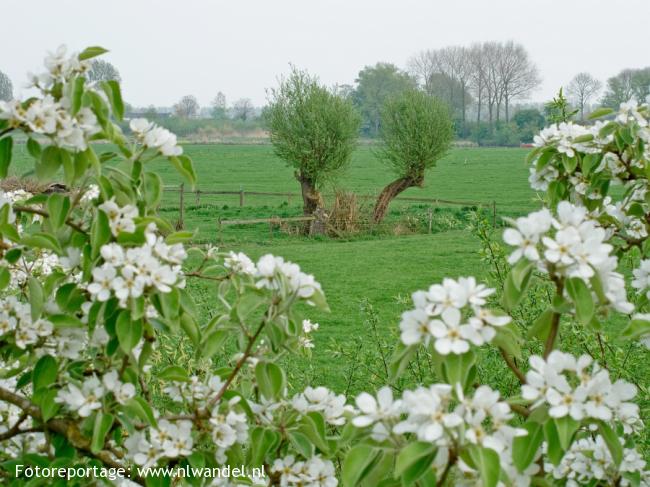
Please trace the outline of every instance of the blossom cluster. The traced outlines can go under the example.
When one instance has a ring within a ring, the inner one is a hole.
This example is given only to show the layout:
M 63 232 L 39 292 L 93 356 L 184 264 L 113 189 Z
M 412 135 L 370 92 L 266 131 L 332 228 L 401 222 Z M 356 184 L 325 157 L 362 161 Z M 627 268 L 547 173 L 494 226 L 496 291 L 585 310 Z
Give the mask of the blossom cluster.
M 113 370 L 102 376 L 101 380 L 95 375 L 88 377 L 79 385 L 67 380 L 66 386 L 58 391 L 56 398 L 56 402 L 63 404 L 72 412 L 76 413 L 81 417 L 88 417 L 94 411 L 102 407 L 102 401 L 106 398 L 106 394 L 110 393 L 119 404 L 124 405 L 136 395 L 136 387 L 131 383 L 119 381 L 117 371 Z
M 183 151 L 181 147 L 177 143 L 177 136 L 168 130 L 153 123 L 143 118 L 138 118 L 130 121 L 130 127 L 138 142 L 142 143 L 145 147 L 157 150 L 162 155 L 168 157 L 181 155 Z
M 441 284 L 432 285 L 428 291 L 418 291 L 412 294 L 412 298 L 415 309 L 403 313 L 400 325 L 402 343 L 409 345 L 423 343 L 427 346 L 432 339 L 435 350 L 442 355 L 466 353 L 471 345 L 480 346 L 491 341 L 495 336 L 498 328 L 507 324 L 511 321 L 510 317 L 497 314 L 484 307 L 487 297 L 494 293 L 494 290 L 476 282 L 475 277 L 462 277 L 457 280 L 445 278 Z
M 167 245 L 164 239 L 156 233 L 156 227 L 153 223 L 148 225 L 145 231 L 146 243 L 139 247 L 125 248 L 116 243 L 110 243 L 102 246 L 100 252 L 104 262 L 100 267 L 94 268 L 92 272 L 93 282 L 87 286 L 88 291 L 97 301 L 106 301 L 114 296 L 118 299 L 121 307 L 125 308 L 130 298 L 138 298 L 149 290 L 156 290 L 163 293 L 169 293 L 173 287 L 184 287 L 185 282 L 181 266 L 187 254 L 182 244 Z M 125 218 L 123 209 L 119 210 L 115 218 L 120 220 L 122 226 Z
M 309 304 L 313 304 L 317 296 L 322 296 L 322 288 L 312 275 L 304 273 L 297 264 L 285 260 L 281 257 L 268 254 L 262 256 L 256 264 L 245 254 L 241 252 L 237 253 L 231 251 L 224 259 L 224 267 L 232 273 L 255 278 L 255 286 L 261 289 L 268 289 L 278 293 L 287 298 L 296 298 L 304 300 Z M 310 332 L 312 327 L 308 327 Z
M 434 469 L 444 468 L 449 458 L 449 451 L 452 445 L 477 445 L 491 449 L 498 453 L 505 470 L 515 477 L 520 475 L 512 465 L 512 443 L 515 437 L 526 435 L 527 431 L 508 425 L 513 416 L 508 404 L 500 399 L 499 393 L 487 386 L 479 386 L 470 398 L 466 396 L 459 387 L 455 389 L 447 384 L 434 384 L 427 387 L 422 386 L 415 389 L 405 391 L 401 399 L 394 400 L 390 387 L 385 387 L 379 390 L 376 398 L 368 393 L 362 393 L 356 398 L 357 414 L 352 420 L 352 424 L 358 428 L 370 428 L 370 437 L 376 441 L 383 441 L 391 437 L 410 434 L 421 441 L 434 444 L 439 448 L 433 463 Z M 468 475 L 472 473 L 472 469 L 464 464 L 460 467 Z M 538 471 L 533 468 L 524 475 L 529 477 Z
M 30 304 L 21 302 L 15 296 L 8 296 L 0 301 L 0 336 L 4 340 L 11 339 L 17 347 L 24 350 L 29 346 L 37 344 L 39 341 L 43 341 L 53 333 L 53 324 L 48 320 L 44 318 L 32 319 Z
M 301 414 L 305 415 L 310 412 L 318 412 L 322 413 L 326 422 L 330 424 L 339 426 L 345 424 L 346 420 L 344 416 L 346 412 L 351 412 L 352 408 L 346 404 L 346 397 L 342 394 L 337 394 L 325 387 L 321 386 L 315 388 L 311 387 L 307 387 L 304 391 L 295 395 L 291 402 L 292 407 Z
M 280 475 L 280 485 L 284 487 L 299 486 L 337 487 L 338 481 L 335 475 L 335 469 L 334 465 L 330 460 L 324 459 L 318 455 L 312 457 L 305 461 L 297 461 L 294 455 L 287 455 L 286 457 L 276 459 L 271 468 L 272 473 Z
M 607 421 L 619 421 L 628 434 L 640 428 L 639 406 L 630 401 L 635 397 L 637 391 L 634 385 L 621 379 L 612 382 L 609 371 L 600 367 L 589 355 L 583 355 L 577 358 L 570 354 L 555 350 L 545 360 L 539 356 L 531 356 L 529 360 L 531 368 L 526 375 L 526 383 L 522 387 L 522 398 L 532 402 L 533 409 L 545 403 L 549 408 L 549 415 L 554 418 L 560 418 L 568 416 L 577 421 L 588 419 Z
M 630 479 L 624 477 L 626 473 L 635 474 L 640 471 L 640 483 L 635 484 L 645 486 L 650 485 L 650 471 L 646 470 L 646 462 L 635 448 L 623 448 L 623 458 L 620 465 L 616 465 L 604 439 L 599 435 L 583 437 L 576 440 L 565 454 L 559 465 L 555 466 L 549 462 L 545 463 L 545 468 L 556 480 L 566 480 L 567 487 L 574 487 L 599 484 L 628 486 L 635 485 Z
M 7 119 L 12 127 L 23 127 L 34 133 L 47 136 L 58 146 L 74 151 L 84 151 L 88 146 L 88 139 L 102 130 L 97 119 L 91 108 L 81 106 L 74 114 L 71 112 L 72 102 L 69 97 L 63 96 L 57 99 L 49 92 L 55 83 L 69 83 L 74 76 L 82 74 L 88 69 L 88 63 L 79 60 L 77 52 L 68 56 L 66 48 L 62 46 L 56 52 L 49 55 L 44 62 L 48 71 L 40 75 L 32 75 L 32 84 L 42 92 L 42 98 L 34 98 L 24 102 L 13 100 L 5 102 L 0 101 L 0 119 Z M 69 89 L 62 92 L 67 94 Z
M 598 276 L 602 284 L 603 292 L 610 305 L 619 312 L 631 313 L 634 308 L 627 298 L 624 277 L 616 270 L 618 263 L 617 257 L 613 254 L 613 246 L 607 242 L 609 235 L 599 223 L 591 218 L 586 208 L 563 200 L 558 206 L 555 216 L 546 208 L 516 219 L 509 228 L 504 231 L 503 238 L 506 243 L 515 248 L 508 258 L 509 264 L 515 264 L 523 259 L 535 264 L 539 270 L 560 277 L 576 277 L 584 280 L 587 285 L 591 287 L 591 277 Z
M 136 432 L 125 440 L 124 444 L 127 450 L 126 455 L 139 465 L 146 467 L 152 467 L 163 457 L 172 459 L 183 456 L 190 456 L 194 442 L 192 435 L 192 422 L 188 420 L 182 420 L 174 422 L 163 419 L 158 421 L 156 427 L 150 427 L 146 432 Z

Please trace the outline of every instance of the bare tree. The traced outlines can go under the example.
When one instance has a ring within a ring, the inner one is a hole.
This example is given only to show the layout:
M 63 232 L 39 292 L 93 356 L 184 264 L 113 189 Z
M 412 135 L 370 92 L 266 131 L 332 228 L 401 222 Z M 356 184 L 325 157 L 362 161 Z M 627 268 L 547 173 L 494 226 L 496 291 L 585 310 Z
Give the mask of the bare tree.
M 440 98 L 459 116 L 464 124 L 466 119 L 466 110 L 469 99 L 468 89 L 471 77 L 472 67 L 468 48 L 460 46 L 451 46 L 440 49 L 423 51 L 412 57 L 408 62 L 408 69 L 411 75 L 417 79 L 418 83 L 427 94 Z
M 580 118 L 583 122 L 585 113 L 585 108 L 588 104 L 590 100 L 598 94 L 602 87 L 602 83 L 587 72 L 580 72 L 571 81 L 567 87 L 567 93 L 577 106 L 580 111 Z
M 0 101 L 10 101 L 13 97 L 13 86 L 11 81 L 7 75 L 0 70 Z
M 192 95 L 186 95 L 181 98 L 178 103 L 174 105 L 174 111 L 176 115 L 182 118 L 195 118 L 197 115 L 200 107 L 198 102 L 196 98 Z
M 113 80 L 121 83 L 121 77 L 118 70 L 109 62 L 99 59 L 95 59 L 91 61 L 90 68 L 87 73 L 87 79 L 92 82 L 97 81 L 106 81 Z
M 213 100 L 211 104 L 212 108 L 212 116 L 217 119 L 221 119 L 225 118 L 227 106 L 226 98 L 225 94 L 219 91 Z
M 525 49 L 521 44 L 517 44 L 512 41 L 508 42 L 500 46 L 498 59 L 497 70 L 500 81 L 502 92 L 499 98 L 499 103 L 503 101 L 505 112 L 506 123 L 509 121 L 509 108 L 511 100 L 529 95 L 532 90 L 539 86 L 541 82 L 536 66 L 531 62 Z
M 253 117 L 254 113 L 254 107 L 252 101 L 248 98 L 243 98 L 234 102 L 232 109 L 232 119 L 238 119 L 244 121 L 248 120 Z
M 473 44 L 469 51 L 469 62 L 471 66 L 470 75 L 470 89 L 473 90 L 477 105 L 477 125 L 481 120 L 481 111 L 485 101 L 487 82 L 487 65 L 486 60 L 483 55 L 483 46 L 480 44 Z

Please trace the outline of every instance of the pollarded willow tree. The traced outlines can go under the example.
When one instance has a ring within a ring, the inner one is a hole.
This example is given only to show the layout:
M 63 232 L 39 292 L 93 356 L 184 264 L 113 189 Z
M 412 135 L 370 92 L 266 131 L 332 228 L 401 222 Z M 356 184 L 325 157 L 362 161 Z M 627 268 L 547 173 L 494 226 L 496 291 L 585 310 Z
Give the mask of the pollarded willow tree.
M 383 221 L 391 201 L 406 189 L 423 185 L 426 171 L 434 166 L 439 159 L 445 155 L 449 148 L 453 137 L 453 129 L 448 107 L 437 99 L 417 90 L 408 90 L 387 101 L 382 112 L 382 121 L 380 133 L 381 147 L 377 155 L 399 177 L 386 186 L 379 195 L 374 208 L 373 219 L 376 224 Z
M 346 168 L 356 146 L 360 124 L 360 118 L 349 100 L 320 85 L 317 79 L 302 71 L 294 69 L 286 79 L 282 79 L 279 87 L 270 91 L 270 102 L 266 112 L 268 127 L 275 154 L 296 170 L 294 174 L 301 185 L 304 215 L 312 215 L 316 209 L 323 206 L 320 188 L 323 184 Z
M 47 73 L 34 78 L 39 96 L 0 103 L 0 177 L 11 167 L 15 134 L 24 139 L 38 179 L 63 178 L 69 192 L 34 196 L 19 190 L 0 194 L 0 470 L 5 485 L 96 485 L 102 483 L 170 485 L 172 480 L 148 469 L 168 466 L 176 484 L 198 485 L 345 486 L 449 485 L 518 486 L 535 485 L 650 486 L 650 473 L 635 441 L 645 433 L 635 387 L 591 355 L 576 356 L 561 350 L 568 330 L 580 329 L 587 351 L 606 333 L 630 340 L 629 355 L 650 344 L 650 265 L 648 239 L 650 208 L 647 198 L 650 134 L 648 105 L 624 104 L 615 119 L 586 128 L 569 123 L 550 126 L 537 137 L 530 159 L 532 187 L 546 194 L 547 207 L 515 220 L 503 235 L 512 252 L 501 304 L 494 299 L 495 291 L 469 277 L 449 279 L 413 294 L 413 309 L 402 315 L 400 342 L 391 361 L 389 383 L 378 391 L 362 392 L 354 402 L 322 386 L 291 392 L 280 360 L 310 350 L 317 325 L 308 319 L 307 305 L 327 309 L 320 284 L 295 264 L 267 254 L 254 263 L 245 254 L 185 247 L 192 234 L 176 232 L 155 212 L 161 197 L 162 181 L 147 163 L 158 158 L 168 162 L 192 183 L 196 176 L 172 133 L 141 118 L 130 121 L 133 138 L 128 140 L 115 123 L 124 111 L 118 84 L 86 84 L 87 60 L 105 51 L 91 47 L 76 55 L 60 50 L 46 58 Z M 479 380 L 479 356 L 496 357 L 499 352 L 518 383 L 505 397 Z M 544 282 L 553 292 L 542 315 L 514 323 L 510 317 L 532 281 Z M 415 387 L 395 387 L 404 370 L 420 354 L 429 356 L 434 374 Z M 210 319 L 202 321 L 188 287 L 194 279 L 212 283 L 215 303 Z M 185 350 L 186 362 L 168 365 L 157 349 L 166 340 Z M 638 295 L 628 295 L 618 256 L 627 254 L 635 264 L 631 286 Z M 223 479 L 219 468 L 241 465 L 265 469 Z M 94 142 L 111 142 L 115 152 L 97 151 Z M 610 183 L 620 182 L 626 190 L 608 194 Z
M 4 72 L 0 71 L 0 101 L 7 101 L 13 99 L 13 86 L 10 79 Z

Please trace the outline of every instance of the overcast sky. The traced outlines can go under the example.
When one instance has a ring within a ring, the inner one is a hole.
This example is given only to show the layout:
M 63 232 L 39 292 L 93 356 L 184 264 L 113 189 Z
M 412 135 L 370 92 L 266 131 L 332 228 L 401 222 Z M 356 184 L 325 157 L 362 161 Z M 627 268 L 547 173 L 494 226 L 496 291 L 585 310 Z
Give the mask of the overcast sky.
M 170 106 L 185 94 L 194 94 L 202 105 L 208 105 L 218 91 L 224 91 L 229 103 L 240 97 L 250 97 L 257 106 L 266 102 L 265 89 L 275 84 L 278 75 L 288 71 L 290 62 L 319 76 L 325 84 L 352 83 L 362 67 L 384 60 L 404 68 L 409 57 L 420 50 L 487 40 L 514 40 L 525 45 L 541 73 L 544 84 L 531 96 L 535 100 L 548 99 L 578 71 L 588 71 L 603 80 L 624 68 L 650 66 L 650 0 L 337 0 L 333 1 L 285 0 L 2 0 L 1 13 L 0 69 L 10 76 L 19 95 L 28 71 L 41 70 L 43 54 L 63 43 L 76 51 L 88 45 L 100 45 L 112 51 L 104 57 L 115 65 L 122 75 L 125 100 L 136 106 Z

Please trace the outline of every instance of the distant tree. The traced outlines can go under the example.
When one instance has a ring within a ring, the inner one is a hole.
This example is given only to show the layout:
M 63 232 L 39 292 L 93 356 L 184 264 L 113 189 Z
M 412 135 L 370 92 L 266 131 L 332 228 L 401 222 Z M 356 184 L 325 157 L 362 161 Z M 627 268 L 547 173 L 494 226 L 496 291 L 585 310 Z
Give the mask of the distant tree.
M 90 64 L 90 68 L 86 75 L 88 80 L 92 82 L 101 81 L 107 81 L 112 80 L 121 82 L 121 77 L 118 70 L 109 62 L 99 59 L 93 59 Z
M 0 70 L 0 101 L 8 101 L 13 99 L 13 86 L 11 81 L 7 75 Z
M 543 114 L 536 108 L 530 108 L 526 109 L 521 109 L 516 112 L 513 117 L 513 120 L 517 126 L 517 127 L 521 129 L 528 126 L 533 127 L 539 129 L 543 128 L 545 123 L 545 118 Z
M 251 99 L 247 98 L 243 98 L 234 102 L 232 109 L 232 118 L 236 120 L 240 120 L 245 121 L 249 120 L 254 117 L 255 109 Z
M 434 167 L 436 163 L 448 150 L 453 137 L 452 123 L 446 105 L 437 99 L 413 88 L 388 100 L 382 109 L 382 123 L 380 132 L 382 144 L 377 156 L 393 170 L 398 177 L 383 189 L 376 202 L 373 217 L 375 223 L 381 222 L 384 218 L 391 201 L 402 192 L 411 187 L 422 186 L 427 169 Z
M 519 142 L 524 142 L 528 143 L 533 141 L 535 135 L 543 128 L 546 123 L 546 120 L 542 112 L 536 108 L 529 108 L 516 111 L 512 119 L 517 129 L 517 134 L 519 138 Z
M 158 112 L 155 106 L 154 105 L 150 105 L 144 110 L 144 114 L 146 118 L 151 119 L 156 119 L 158 116 Z
M 473 68 L 470 49 L 460 46 L 449 46 L 441 49 L 423 51 L 410 59 L 408 63 L 409 72 L 418 79 L 421 87 L 430 95 L 438 97 L 446 103 L 450 108 L 454 117 L 460 118 L 461 124 L 465 126 L 467 106 L 471 103 L 471 97 L 468 90 L 472 76 Z
M 621 103 L 634 99 L 640 103 L 644 102 L 650 93 L 650 66 L 642 69 L 625 69 L 615 76 L 608 79 L 605 93 L 602 101 L 602 105 L 617 109 Z
M 326 181 L 342 171 L 349 163 L 351 155 L 356 146 L 360 122 L 359 116 L 351 102 L 319 84 L 318 80 L 307 73 L 294 68 L 289 76 L 281 80 L 279 87 L 270 91 L 269 103 L 265 115 L 275 154 L 295 170 L 294 175 L 301 185 L 304 215 L 310 215 L 323 205 L 320 188 Z
M 501 96 L 504 106 L 506 123 L 510 117 L 509 109 L 511 101 L 514 99 L 527 97 L 531 91 L 538 87 L 541 81 L 537 68 L 530 60 L 528 54 L 523 45 L 509 41 L 501 46 L 497 67 L 497 73 L 500 81 L 501 89 Z
M 585 109 L 588 104 L 598 93 L 602 87 L 602 83 L 587 72 L 580 72 L 571 81 L 567 87 L 567 93 L 569 97 L 573 101 L 580 111 L 580 120 L 584 121 Z
M 226 98 L 225 94 L 219 91 L 213 100 L 211 104 L 211 109 L 212 117 L 220 120 L 226 118 L 227 109 Z
M 354 100 L 363 118 L 369 136 L 376 136 L 379 132 L 382 107 L 389 98 L 415 87 L 416 83 L 415 79 L 392 64 L 386 63 L 378 63 L 373 66 L 367 66 L 360 72 L 356 81 L 357 85 L 354 94 Z
M 178 103 L 174 105 L 174 111 L 177 116 L 181 118 L 194 118 L 197 116 L 199 109 L 199 104 L 196 98 L 192 95 L 186 95 L 181 98 Z

